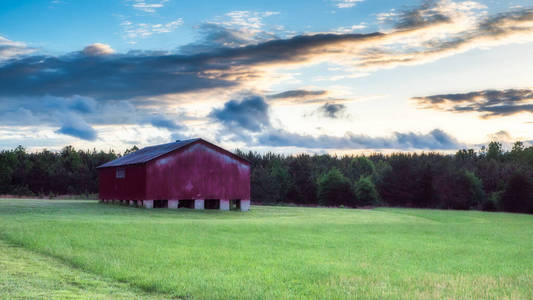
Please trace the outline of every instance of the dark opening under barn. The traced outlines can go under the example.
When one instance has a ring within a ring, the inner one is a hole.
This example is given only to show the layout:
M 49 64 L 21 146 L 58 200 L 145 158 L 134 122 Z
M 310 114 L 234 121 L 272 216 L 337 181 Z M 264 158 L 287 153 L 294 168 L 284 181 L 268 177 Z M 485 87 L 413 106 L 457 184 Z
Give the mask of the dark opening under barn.
M 185 208 L 194 209 L 194 200 L 192 199 L 186 199 L 182 200 L 179 200 L 178 204 L 178 208 Z
M 206 199 L 205 202 L 205 209 L 220 209 L 220 199 Z
M 240 210 L 241 208 L 241 203 L 240 199 L 235 199 L 230 201 L 230 210 Z
M 168 206 L 168 200 L 154 200 L 154 204 L 153 207 L 156 208 L 167 208 Z

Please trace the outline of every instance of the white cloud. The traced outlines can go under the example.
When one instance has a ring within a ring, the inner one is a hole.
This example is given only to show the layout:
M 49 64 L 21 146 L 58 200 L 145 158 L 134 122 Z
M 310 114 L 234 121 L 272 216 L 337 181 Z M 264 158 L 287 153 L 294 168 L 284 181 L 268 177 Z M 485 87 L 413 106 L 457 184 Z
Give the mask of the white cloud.
M 22 55 L 29 54 L 35 51 L 35 49 L 27 47 L 25 43 L 12 41 L 4 37 L 0 36 L 0 62 L 4 60 L 9 60 L 7 59 L 15 58 Z
M 160 34 L 173 32 L 179 27 L 183 25 L 183 18 L 179 18 L 175 20 L 167 23 L 149 24 L 151 23 L 141 23 L 135 24 L 127 20 L 124 21 L 120 24 L 123 28 L 125 34 L 125 38 L 129 39 L 146 38 L 151 36 L 155 34 Z
M 134 9 L 142 11 L 148 13 L 155 13 L 157 9 L 164 7 L 164 4 L 169 1 L 168 0 L 164 0 L 156 1 L 149 2 L 141 0 L 135 0 L 132 6 Z
M 355 31 L 361 30 L 367 28 L 366 24 L 363 22 L 364 23 L 357 24 L 347 27 L 340 27 L 334 30 L 334 32 L 343 34 L 357 32 Z
M 365 0 L 335 0 L 337 8 L 349 8 L 354 7 L 358 2 L 362 2 Z

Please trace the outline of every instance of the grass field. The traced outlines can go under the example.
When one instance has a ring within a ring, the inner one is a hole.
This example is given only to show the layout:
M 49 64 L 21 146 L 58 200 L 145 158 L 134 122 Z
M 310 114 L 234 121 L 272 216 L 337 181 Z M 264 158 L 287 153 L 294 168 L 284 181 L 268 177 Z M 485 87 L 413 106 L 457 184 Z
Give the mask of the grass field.
M 94 201 L 0 199 L 0 297 L 8 299 L 17 296 L 30 298 L 49 297 L 118 298 L 186 298 L 199 299 L 254 298 L 371 298 L 375 299 L 422 298 L 496 298 L 533 299 L 533 216 L 516 214 L 383 208 L 370 210 L 254 206 L 250 212 L 146 210 L 120 206 L 99 204 Z

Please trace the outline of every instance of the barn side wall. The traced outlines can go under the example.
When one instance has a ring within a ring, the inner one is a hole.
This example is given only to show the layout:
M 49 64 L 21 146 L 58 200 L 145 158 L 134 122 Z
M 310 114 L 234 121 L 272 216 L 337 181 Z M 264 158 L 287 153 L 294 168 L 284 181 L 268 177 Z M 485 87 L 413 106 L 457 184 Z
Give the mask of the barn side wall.
M 250 165 L 215 147 L 202 143 L 196 143 L 182 150 L 167 154 L 146 164 L 147 187 L 146 192 L 147 199 L 162 200 L 201 199 L 250 199 Z
M 138 165 L 132 165 L 120 167 L 121 168 L 125 168 L 125 178 L 116 178 L 116 171 L 117 167 L 112 167 L 99 169 L 99 198 L 102 200 L 144 200 L 146 195 L 146 174 L 145 167 L 142 163 Z

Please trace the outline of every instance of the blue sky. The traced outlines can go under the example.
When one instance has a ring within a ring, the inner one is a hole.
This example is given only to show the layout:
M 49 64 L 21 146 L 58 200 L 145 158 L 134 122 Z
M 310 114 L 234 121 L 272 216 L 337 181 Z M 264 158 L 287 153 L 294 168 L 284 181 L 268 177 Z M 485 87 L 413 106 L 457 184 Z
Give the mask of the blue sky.
M 133 145 L 144 146 L 184 138 L 200 136 L 227 147 L 262 151 L 355 153 L 381 151 L 452 151 L 465 147 L 476 147 L 491 140 L 507 143 L 532 140 L 533 86 L 530 79 L 533 72 L 533 3 L 529 1 L 459 1 L 445 0 L 425 1 L 329 0 L 307 1 L 193 1 L 165 0 L 81 1 L 1 1 L 0 6 L 0 148 L 9 149 L 21 144 L 31 149 L 58 149 L 66 145 L 87 148 L 123 150 Z

